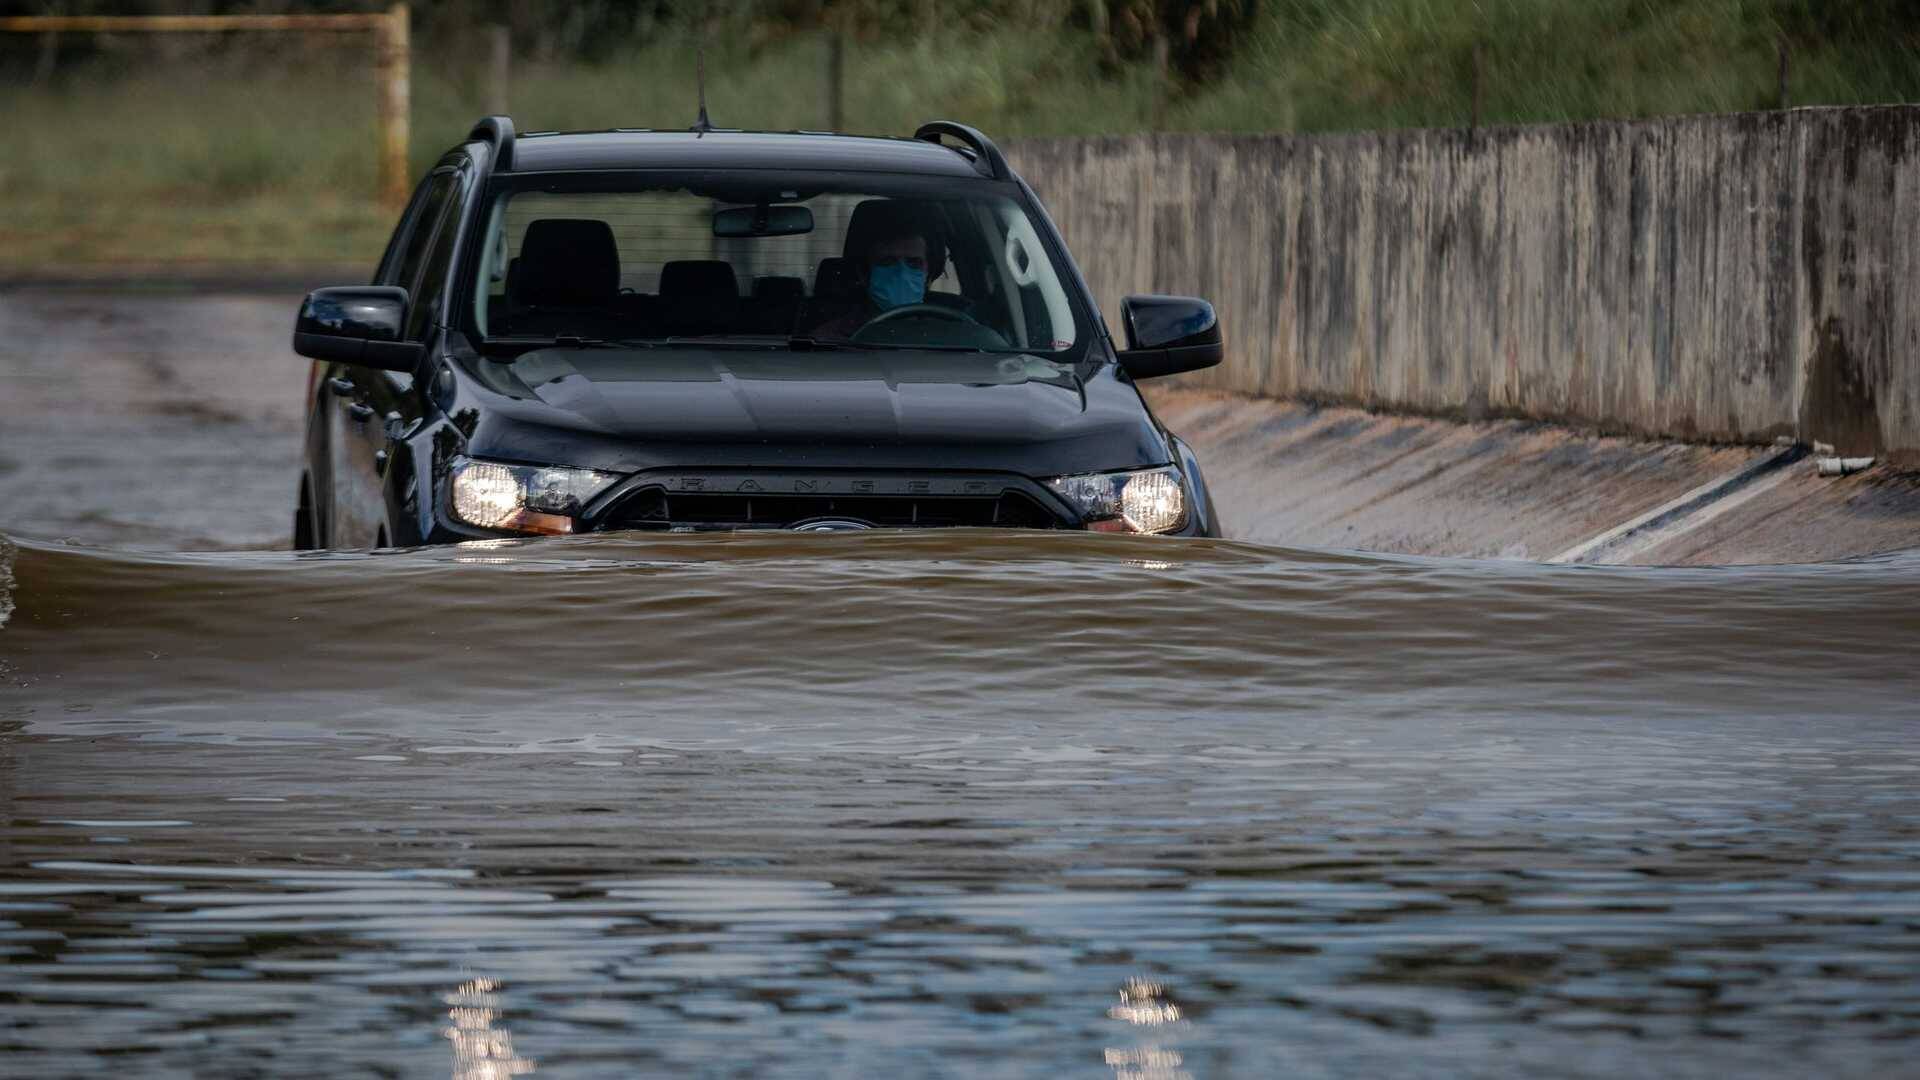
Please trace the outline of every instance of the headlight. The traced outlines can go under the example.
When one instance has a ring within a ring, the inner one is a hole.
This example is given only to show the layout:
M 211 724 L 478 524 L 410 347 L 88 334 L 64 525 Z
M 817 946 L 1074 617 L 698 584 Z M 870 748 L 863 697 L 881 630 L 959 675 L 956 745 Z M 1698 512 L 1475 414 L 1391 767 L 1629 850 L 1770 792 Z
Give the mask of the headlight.
M 618 479 L 617 475 L 560 466 L 519 466 L 457 458 L 452 464 L 450 505 L 454 516 L 466 523 L 484 528 L 540 533 L 572 533 L 574 520 L 588 501 Z
M 1077 510 L 1094 530 L 1162 533 L 1175 531 L 1186 523 L 1186 511 L 1182 478 L 1176 467 L 1166 467 L 1152 470 L 1067 476 L 1048 480 L 1046 484 Z

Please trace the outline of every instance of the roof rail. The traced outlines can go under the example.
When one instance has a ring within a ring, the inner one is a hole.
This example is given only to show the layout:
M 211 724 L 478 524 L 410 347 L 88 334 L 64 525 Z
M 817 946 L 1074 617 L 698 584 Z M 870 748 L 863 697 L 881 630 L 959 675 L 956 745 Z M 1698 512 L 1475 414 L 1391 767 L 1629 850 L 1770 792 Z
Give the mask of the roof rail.
M 964 143 L 971 152 L 973 164 L 983 175 L 996 180 L 1008 180 L 1012 175 L 998 147 L 978 129 L 955 122 L 936 120 L 921 125 L 915 132 L 914 138 L 940 145 L 943 137 L 952 137 Z
M 512 119 L 505 115 L 493 115 L 481 118 L 468 135 L 468 141 L 485 141 L 494 148 L 493 160 L 489 170 L 495 173 L 512 171 L 515 131 Z

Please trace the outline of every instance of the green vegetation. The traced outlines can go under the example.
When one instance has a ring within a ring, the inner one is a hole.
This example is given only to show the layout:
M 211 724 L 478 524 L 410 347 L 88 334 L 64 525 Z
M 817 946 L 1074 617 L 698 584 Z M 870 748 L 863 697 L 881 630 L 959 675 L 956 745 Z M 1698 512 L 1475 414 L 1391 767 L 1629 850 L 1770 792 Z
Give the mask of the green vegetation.
M 898 134 L 933 116 L 967 119 L 1000 137 L 1146 130 L 1309 131 L 1465 124 L 1472 110 L 1474 53 L 1481 50 L 1484 120 L 1488 124 L 1772 108 L 1776 98 L 1778 45 L 1789 44 L 1794 104 L 1920 101 L 1920 19 L 1897 0 L 1452 0 L 1228 0 L 1235 44 L 1186 66 L 1177 51 L 1167 73 L 1136 45 L 1171 4 L 1112 0 L 1106 34 L 1095 33 L 1084 2 L 1003 0 L 977 9 L 953 0 L 919 0 L 906 16 L 764 20 L 738 6 L 707 24 L 709 107 L 717 124 L 755 128 L 823 127 L 827 120 L 825 32 L 811 26 L 842 25 L 846 38 L 845 128 Z M 364 43 L 234 37 L 186 52 L 124 37 L 37 80 L 20 64 L 0 69 L 9 122 L 0 167 L 0 271 L 95 262 L 372 263 L 384 239 L 390 216 L 374 204 L 374 85 Z M 695 27 L 664 15 L 627 39 L 572 52 L 530 45 L 513 72 L 511 107 L 522 129 L 685 125 L 694 117 Z M 422 17 L 415 36 L 413 167 L 421 171 L 485 109 L 485 45 L 478 34 Z M 935 33 L 914 32 L 910 13 L 949 9 Z

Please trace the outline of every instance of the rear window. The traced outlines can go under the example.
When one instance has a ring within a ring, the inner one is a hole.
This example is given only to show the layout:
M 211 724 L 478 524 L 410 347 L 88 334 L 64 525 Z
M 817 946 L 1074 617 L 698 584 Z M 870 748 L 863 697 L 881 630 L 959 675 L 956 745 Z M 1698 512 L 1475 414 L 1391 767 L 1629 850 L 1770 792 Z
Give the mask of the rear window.
M 1071 348 L 1081 336 L 1061 278 L 1024 209 L 1007 197 L 899 198 L 857 192 L 731 191 L 725 200 L 679 188 L 612 192 L 507 191 L 491 206 L 475 295 L 475 318 L 482 335 L 490 340 L 567 337 L 642 342 L 741 339 L 787 342 L 796 337 L 855 346 L 964 348 L 991 351 L 1052 352 Z

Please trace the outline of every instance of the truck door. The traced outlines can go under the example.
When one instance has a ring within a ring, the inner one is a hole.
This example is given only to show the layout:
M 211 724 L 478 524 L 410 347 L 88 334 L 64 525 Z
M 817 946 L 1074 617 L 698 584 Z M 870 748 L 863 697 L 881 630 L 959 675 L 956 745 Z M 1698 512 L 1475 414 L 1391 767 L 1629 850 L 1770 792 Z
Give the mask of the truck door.
M 331 494 L 328 546 L 339 548 L 370 548 L 387 543 L 390 537 L 385 480 L 392 438 L 418 418 L 420 409 L 414 387 L 415 373 L 391 372 L 345 364 L 332 364 L 320 391 L 332 399 L 329 415 Z M 410 298 L 407 339 L 426 340 L 437 320 L 452 250 L 457 239 L 465 174 L 458 165 L 447 165 L 431 173 L 402 239 L 376 283 L 407 288 Z

